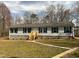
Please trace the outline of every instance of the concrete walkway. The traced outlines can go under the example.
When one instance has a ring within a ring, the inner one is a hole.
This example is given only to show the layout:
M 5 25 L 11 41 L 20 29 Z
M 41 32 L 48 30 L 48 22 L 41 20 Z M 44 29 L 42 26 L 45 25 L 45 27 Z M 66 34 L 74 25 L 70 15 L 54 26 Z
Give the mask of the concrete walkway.
M 27 42 L 31 42 L 39 44 L 46 46 L 56 47 L 59 48 L 68 49 L 68 50 L 57 55 L 51 58 L 59 58 L 64 57 L 64 56 L 73 52 L 77 50 L 78 48 L 79 50 L 79 47 L 71 48 L 58 46 L 54 45 L 41 43 L 36 41 L 29 41 Z
M 34 41 L 29 41 L 27 42 L 31 42 L 39 44 L 46 46 L 48 46 L 60 48 L 67 49 L 72 49 L 67 47 L 55 46 L 57 45 L 46 44 Z
M 71 49 L 61 53 L 51 58 L 60 58 L 72 53 L 73 52 L 75 52 L 79 47 L 78 47 Z

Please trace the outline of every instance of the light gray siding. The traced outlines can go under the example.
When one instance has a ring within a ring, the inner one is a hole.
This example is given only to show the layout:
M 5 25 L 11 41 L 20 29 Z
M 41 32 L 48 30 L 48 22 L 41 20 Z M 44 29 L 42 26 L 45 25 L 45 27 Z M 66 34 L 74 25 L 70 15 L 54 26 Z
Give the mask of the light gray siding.
M 51 37 L 56 36 L 74 36 L 74 28 L 72 28 L 72 33 L 64 33 L 64 27 L 59 27 L 58 29 L 58 33 L 52 33 L 51 31 L 51 27 L 48 27 L 47 29 L 47 33 L 40 33 L 37 35 L 46 36 L 53 36 Z M 29 34 L 30 33 L 23 33 L 23 28 L 18 28 L 18 32 L 16 33 L 11 33 L 9 29 L 9 37 L 10 39 L 15 38 L 13 39 L 18 38 L 27 38 Z M 32 28 L 32 31 L 39 32 L 38 28 L 34 28 L 36 27 Z

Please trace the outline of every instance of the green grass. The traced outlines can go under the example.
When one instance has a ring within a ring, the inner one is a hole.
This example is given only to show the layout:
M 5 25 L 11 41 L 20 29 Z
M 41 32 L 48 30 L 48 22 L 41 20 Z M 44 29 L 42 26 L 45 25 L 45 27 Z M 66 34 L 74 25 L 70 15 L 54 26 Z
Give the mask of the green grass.
M 7 57 L 5 58 L 10 57 L 20 57 L 18 58 L 25 57 L 29 57 L 27 58 L 31 57 L 30 58 L 36 57 L 40 58 L 41 56 L 41 58 L 52 57 L 58 54 L 59 53 L 60 53 L 66 50 L 67 49 L 64 49 L 52 47 L 45 46 L 38 44 L 30 42 L 26 42 L 26 40 L 0 40 L 0 57 Z
M 66 39 L 68 40 L 64 39 L 39 39 L 41 40 L 36 40 L 43 43 L 45 43 L 55 45 L 59 46 L 68 47 L 78 47 L 79 45 L 79 40 L 73 40 L 75 39 L 70 40 Z
M 79 58 L 79 49 L 74 52 L 70 54 L 68 54 L 65 56 L 63 57 L 66 58 Z
M 42 39 L 38 40 L 35 40 L 40 42 L 43 43 L 50 44 L 60 46 L 73 48 L 74 47 L 79 47 L 79 39 L 77 40 L 73 40 L 75 39 L 70 40 L 66 39 L 68 40 L 64 39 Z M 71 54 L 69 54 L 66 56 L 64 57 L 67 58 L 79 58 L 79 48 L 78 50 Z
M 79 49 L 70 55 L 68 56 L 71 57 L 79 58 Z

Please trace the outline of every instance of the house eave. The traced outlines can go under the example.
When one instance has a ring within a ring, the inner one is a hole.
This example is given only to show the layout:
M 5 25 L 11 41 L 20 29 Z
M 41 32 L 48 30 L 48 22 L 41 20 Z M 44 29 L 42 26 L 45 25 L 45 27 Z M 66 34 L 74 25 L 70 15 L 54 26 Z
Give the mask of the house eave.
M 39 24 L 40 23 L 36 24 L 23 24 L 11 25 L 10 28 L 16 28 L 29 27 L 56 27 L 56 26 L 60 27 L 69 26 L 74 27 L 74 24 L 72 23 L 65 23 L 61 22 L 59 23 L 52 23 L 48 24 L 50 23 L 47 23 L 43 24 L 45 23 Z

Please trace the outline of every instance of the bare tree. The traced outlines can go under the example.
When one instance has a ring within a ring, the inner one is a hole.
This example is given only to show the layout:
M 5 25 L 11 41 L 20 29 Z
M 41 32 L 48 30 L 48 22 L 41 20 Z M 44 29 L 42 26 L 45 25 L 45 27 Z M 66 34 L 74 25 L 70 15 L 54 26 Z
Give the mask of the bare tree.
M 71 14 L 71 10 L 69 9 L 65 9 L 63 15 L 64 22 L 65 21 L 67 21 L 70 22 L 68 21 L 72 22 Z
M 56 4 L 58 5 L 52 5 L 47 8 L 47 12 L 51 21 L 52 19 L 54 23 L 54 21 L 57 21 L 61 22 L 64 21 L 69 21 L 70 19 L 70 10 L 65 8 L 64 5 L 60 4 Z
M 76 1 L 74 4 L 74 10 L 75 12 L 79 12 L 79 1 Z
M 4 35 L 8 34 L 9 26 L 11 25 L 11 21 L 12 19 L 10 11 L 7 7 L 3 2 L 0 2 L 0 17 L 1 15 L 0 19 L 1 19 L 2 31 L 1 30 L 2 34 L 1 32 L 2 36 L 6 36 Z
M 48 21 L 52 22 L 54 19 L 55 13 L 55 9 L 56 9 L 54 5 L 50 5 L 47 9 L 47 16 L 44 18 L 50 19 Z
M 79 24 L 79 15 L 78 17 L 79 11 L 79 1 L 76 1 L 74 5 L 74 11 L 72 11 L 76 13 L 75 19 L 76 17 L 76 26 L 78 26 Z
M 59 21 L 63 21 L 64 15 L 64 11 L 65 9 L 63 5 L 57 4 L 56 8 L 57 12 L 56 11 L 57 20 Z
M 32 22 L 33 23 L 37 23 L 38 19 L 39 21 L 37 14 L 32 14 L 31 13 L 30 18 Z

